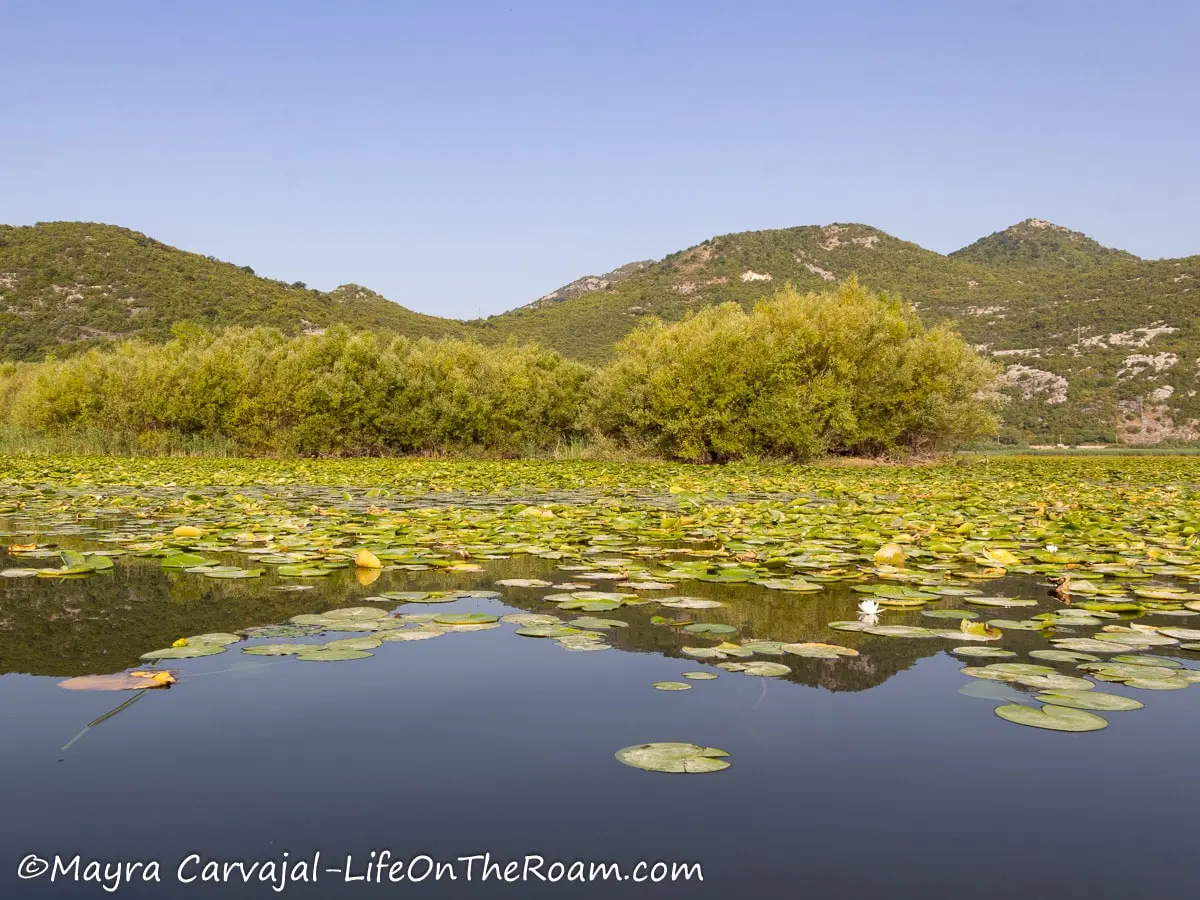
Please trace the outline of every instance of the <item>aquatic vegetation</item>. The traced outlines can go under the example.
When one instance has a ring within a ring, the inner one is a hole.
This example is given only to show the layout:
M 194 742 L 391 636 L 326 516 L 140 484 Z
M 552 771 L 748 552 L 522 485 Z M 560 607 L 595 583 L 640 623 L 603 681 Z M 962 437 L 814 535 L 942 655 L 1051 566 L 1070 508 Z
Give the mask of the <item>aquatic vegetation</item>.
M 995 714 L 1008 721 L 1037 728 L 1069 732 L 1084 732 L 1100 730 L 1108 727 L 1108 721 L 1102 717 L 1078 708 L 1052 705 L 1048 705 L 1038 709 L 1018 704 L 1007 704 L 995 708 Z
M 724 758 L 730 755 L 724 750 L 687 743 L 667 743 L 640 744 L 618 750 L 615 755 L 618 760 L 626 765 L 650 771 L 660 772 L 694 774 L 715 772 L 728 768 L 731 762 Z
M 392 646 L 463 634 L 454 641 L 532 638 L 524 652 L 643 650 L 707 663 L 729 674 L 851 689 L 867 688 L 925 656 L 947 653 L 963 660 L 964 693 L 1003 703 L 1003 720 L 1050 730 L 1097 731 L 1097 712 L 1137 710 L 1143 700 L 1096 689 L 1098 685 L 1129 693 L 1180 691 L 1196 683 L 1200 631 L 1189 618 L 1200 614 L 1200 463 L 1187 460 L 1002 461 L 983 465 L 853 469 L 744 466 L 699 470 L 679 466 L 418 461 L 61 460 L 0 459 L 0 540 L 6 548 L 0 597 L 7 615 L 31 615 L 22 604 L 32 591 L 81 587 L 98 596 L 119 579 L 136 576 L 190 598 L 171 628 L 151 629 L 147 641 L 80 670 L 131 691 L 143 677 L 110 669 L 143 660 L 180 660 L 179 679 L 188 678 L 187 660 L 229 652 L 280 659 L 281 674 L 298 662 L 350 662 L 420 649 Z M 685 672 L 660 690 L 685 690 L 717 672 Z M 245 600 L 236 619 L 223 614 L 219 598 Z M 12 648 L 38 635 L 26 624 Z M 1060 593 L 1069 578 L 1070 606 Z

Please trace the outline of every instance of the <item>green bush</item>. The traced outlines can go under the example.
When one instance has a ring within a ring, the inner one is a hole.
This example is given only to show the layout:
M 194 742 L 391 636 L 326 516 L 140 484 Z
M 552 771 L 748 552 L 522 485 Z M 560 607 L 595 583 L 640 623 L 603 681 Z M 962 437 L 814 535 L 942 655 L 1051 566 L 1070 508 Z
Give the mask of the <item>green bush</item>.
M 734 302 L 707 308 L 671 326 L 654 320 L 618 344 L 617 358 L 599 374 L 592 414 L 595 429 L 627 443 L 643 442 L 665 457 L 700 461 L 718 461 L 757 456 L 813 457 L 825 452 L 875 454 L 899 450 L 920 452 L 939 449 L 995 431 L 988 389 L 996 371 L 955 334 L 943 328 L 924 329 L 913 312 L 898 300 L 871 294 L 851 278 L 832 293 L 800 295 L 789 286 L 748 313 Z
M 737 303 L 711 307 L 677 324 L 648 323 L 625 340 L 612 364 L 597 371 L 533 344 L 489 346 L 462 340 L 414 340 L 341 328 L 290 338 L 271 328 L 230 328 L 212 333 L 194 325 L 176 325 L 167 344 L 131 341 L 58 360 L 0 367 L 0 422 L 24 445 L 41 436 L 59 444 L 77 435 L 87 446 L 128 447 L 134 452 L 202 452 L 207 447 L 257 454 L 345 455 L 462 452 L 520 455 L 548 451 L 578 453 L 585 440 L 607 452 L 642 452 L 686 460 L 722 461 L 745 457 L 808 459 L 826 452 L 871 454 L 938 449 L 995 432 L 985 392 L 995 372 L 956 335 L 939 327 L 927 331 L 900 301 L 871 294 L 851 279 L 830 295 L 800 295 L 788 288 L 746 313 Z
M 575 438 L 589 369 L 538 347 L 510 344 L 489 348 L 465 341 L 391 338 L 341 328 L 290 339 L 271 329 L 229 329 L 213 334 L 191 326 L 177 329 L 174 340 L 158 346 L 131 340 L 109 351 L 94 350 L 64 360 L 23 367 L 7 377 L 0 371 L 0 397 L 11 390 L 11 424 L 48 434 L 99 429 L 130 435 L 201 435 L 229 439 L 245 452 L 345 455 L 478 449 L 512 455 L 552 448 L 561 440 Z

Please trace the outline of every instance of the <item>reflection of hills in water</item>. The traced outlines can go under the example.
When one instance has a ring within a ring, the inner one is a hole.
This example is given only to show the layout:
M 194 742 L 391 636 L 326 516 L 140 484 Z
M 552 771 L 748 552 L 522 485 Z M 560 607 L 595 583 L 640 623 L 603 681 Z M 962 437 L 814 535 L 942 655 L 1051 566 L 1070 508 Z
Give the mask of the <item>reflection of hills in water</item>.
M 162 569 L 157 561 L 126 556 L 114 570 L 77 580 L 0 579 L 0 672 L 58 676 L 107 673 L 137 665 L 141 654 L 168 645 L 181 636 L 286 622 L 292 616 L 357 605 L 386 590 L 494 589 L 494 581 L 507 578 L 541 578 L 558 582 L 570 581 L 575 573 L 558 571 L 556 562 L 527 556 L 489 562 L 484 572 L 466 573 L 388 571 L 371 585 L 359 585 L 350 569 L 302 582 L 312 589 L 294 593 L 270 590 L 275 586 L 300 582 L 270 575 L 247 581 L 222 581 Z M 733 640 L 825 641 L 859 649 L 861 656 L 828 661 L 787 656 L 779 659 L 793 668 L 792 681 L 833 690 L 863 690 L 879 684 L 923 658 L 955 645 L 947 639 L 893 639 L 828 629 L 829 622 L 853 617 L 859 596 L 845 584 L 832 584 L 819 594 L 791 594 L 749 585 L 723 585 L 682 580 L 672 592 L 643 592 L 643 597 L 683 594 L 722 601 L 723 607 L 690 612 L 667 610 L 654 603 L 602 613 L 626 621 L 630 627 L 606 632 L 606 639 L 620 651 L 659 653 L 704 665 L 681 652 L 684 646 L 713 646 L 717 641 L 648 621 L 654 615 L 728 624 L 739 629 Z M 555 614 L 567 622 L 576 615 L 539 600 L 554 589 L 504 588 L 504 605 L 528 611 Z M 1006 579 L 996 592 L 1028 596 L 1045 593 L 1030 579 Z M 920 624 L 923 617 L 916 613 L 885 613 L 885 622 Z M 1024 633 L 1008 633 L 1005 647 L 1024 641 L 1044 646 L 1044 640 Z M 490 639 L 523 640 L 506 629 L 487 633 Z M 62 545 L 82 548 L 91 542 L 77 537 L 57 539 Z M 442 607 L 409 603 L 404 612 L 434 611 Z M 0 567 L 25 564 L 0 554 Z M 390 646 L 379 652 L 404 652 L 403 645 Z M 958 606 L 954 597 L 932 606 Z

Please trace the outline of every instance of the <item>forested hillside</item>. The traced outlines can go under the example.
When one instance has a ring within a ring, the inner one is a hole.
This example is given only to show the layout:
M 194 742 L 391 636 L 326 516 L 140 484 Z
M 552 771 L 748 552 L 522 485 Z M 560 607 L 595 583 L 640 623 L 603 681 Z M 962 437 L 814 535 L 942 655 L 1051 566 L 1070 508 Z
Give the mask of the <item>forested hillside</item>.
M 475 338 L 483 343 L 532 342 L 593 365 L 610 360 L 617 342 L 651 316 L 674 322 L 706 306 L 733 300 L 747 308 L 786 283 L 803 290 L 823 290 L 855 274 L 867 287 L 904 297 L 927 324 L 950 322 L 970 343 L 1004 367 L 999 382 L 1008 399 L 1001 438 L 1018 443 L 1152 442 L 1200 439 L 1200 403 L 1196 381 L 1200 350 L 1199 257 L 1146 261 L 1044 220 L 1029 219 L 945 256 L 862 224 L 811 226 L 721 235 L 657 261 L 631 263 L 600 276 L 585 276 L 520 308 L 482 320 L 463 322 L 418 314 L 356 284 L 324 292 L 259 277 L 251 269 L 171 248 L 143 234 L 112 226 L 70 222 L 0 228 L 0 359 L 35 359 L 133 336 L 165 341 L 176 323 L 277 327 L 284 335 L 316 333 L 336 323 L 409 337 Z

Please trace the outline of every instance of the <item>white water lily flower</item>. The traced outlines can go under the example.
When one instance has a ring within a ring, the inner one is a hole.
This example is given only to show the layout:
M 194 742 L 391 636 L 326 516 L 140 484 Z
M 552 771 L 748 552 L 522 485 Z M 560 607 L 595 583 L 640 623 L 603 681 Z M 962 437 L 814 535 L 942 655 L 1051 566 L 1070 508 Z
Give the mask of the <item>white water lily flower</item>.
M 882 606 L 877 601 L 871 600 L 864 600 L 857 605 L 860 620 L 866 624 L 871 625 L 878 624 L 879 619 L 879 615 L 882 611 Z
M 1059 548 L 1054 544 L 1048 544 L 1044 547 L 1047 552 L 1052 554 L 1057 552 Z

